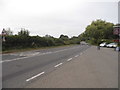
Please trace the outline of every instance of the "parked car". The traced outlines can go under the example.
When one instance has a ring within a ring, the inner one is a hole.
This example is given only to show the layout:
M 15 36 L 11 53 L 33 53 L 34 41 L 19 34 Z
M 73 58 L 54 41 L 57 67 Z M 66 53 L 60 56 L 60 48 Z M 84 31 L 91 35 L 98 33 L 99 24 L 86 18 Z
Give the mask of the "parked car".
M 104 47 L 108 44 L 105 42 L 102 43 L 98 46 L 103 47 Z
M 106 47 L 112 48 L 116 48 L 117 46 L 117 44 L 115 43 L 111 43 L 105 46 L 108 46 Z

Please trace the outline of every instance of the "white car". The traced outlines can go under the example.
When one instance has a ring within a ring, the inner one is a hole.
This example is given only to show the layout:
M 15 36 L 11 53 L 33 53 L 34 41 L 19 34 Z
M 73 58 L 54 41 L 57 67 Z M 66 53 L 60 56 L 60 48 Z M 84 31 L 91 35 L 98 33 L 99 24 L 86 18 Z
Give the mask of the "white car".
M 106 42 L 102 43 L 98 46 L 102 47 L 105 47 L 106 46 Z
M 105 46 L 109 47 L 112 48 L 112 47 L 115 48 L 117 47 L 117 44 L 115 43 L 111 43 Z

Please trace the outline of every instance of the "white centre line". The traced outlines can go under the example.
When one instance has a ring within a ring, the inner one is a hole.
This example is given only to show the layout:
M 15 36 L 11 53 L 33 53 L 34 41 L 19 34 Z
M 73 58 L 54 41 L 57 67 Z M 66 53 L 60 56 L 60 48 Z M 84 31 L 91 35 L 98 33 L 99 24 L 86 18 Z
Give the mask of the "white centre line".
M 80 56 L 78 55 L 74 56 L 76 57 Z
M 72 60 L 72 58 L 70 58 L 66 61 L 68 61 Z
M 53 67 L 57 67 L 63 64 L 64 63 L 60 63 L 56 65 Z
M 45 73 L 46 72 L 42 72 L 26 80 L 27 82 L 41 75 Z

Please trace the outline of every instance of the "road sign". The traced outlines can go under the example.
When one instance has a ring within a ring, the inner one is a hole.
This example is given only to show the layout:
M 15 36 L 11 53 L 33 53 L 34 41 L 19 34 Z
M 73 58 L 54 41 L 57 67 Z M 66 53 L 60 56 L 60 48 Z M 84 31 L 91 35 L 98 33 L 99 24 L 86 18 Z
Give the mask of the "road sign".
M 120 34 L 120 27 L 115 27 L 113 33 L 113 34 L 118 35 Z
M 2 35 L 6 35 L 6 33 L 5 29 L 3 29 L 2 34 Z
M 114 26 L 113 34 L 115 35 L 119 35 L 120 33 L 120 26 Z
M 114 28 L 114 30 L 113 34 L 118 35 L 120 34 L 120 28 Z
M 113 41 L 119 43 L 120 41 L 120 26 L 118 24 L 117 26 L 113 26 L 114 29 L 113 32 L 114 35 L 118 35 L 119 37 Z
M 5 29 L 3 29 L 2 34 L 2 38 L 3 42 L 7 41 L 5 39 L 5 37 L 7 34 Z

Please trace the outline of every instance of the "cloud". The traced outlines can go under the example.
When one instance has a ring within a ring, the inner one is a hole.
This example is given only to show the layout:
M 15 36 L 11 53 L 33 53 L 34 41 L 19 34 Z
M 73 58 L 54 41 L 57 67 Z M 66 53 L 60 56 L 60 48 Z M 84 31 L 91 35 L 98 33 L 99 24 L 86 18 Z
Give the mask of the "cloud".
M 13 32 L 16 33 L 21 29 L 19 28 L 27 28 L 31 33 L 31 35 L 44 35 L 48 34 L 57 37 L 59 37 L 60 34 L 66 34 L 69 36 L 74 36 L 78 35 L 84 31 L 87 25 L 88 25 L 92 22 L 91 21 L 98 19 L 101 19 L 115 23 L 117 23 L 117 2 L 82 2 L 79 0 L 5 0 L 4 3 L 4 9 L 0 10 L 0 14 L 2 12 L 0 15 L 0 29 L 10 27 Z

